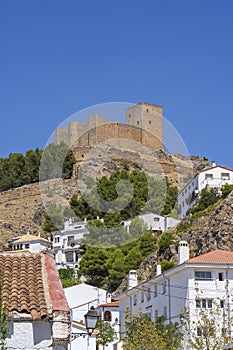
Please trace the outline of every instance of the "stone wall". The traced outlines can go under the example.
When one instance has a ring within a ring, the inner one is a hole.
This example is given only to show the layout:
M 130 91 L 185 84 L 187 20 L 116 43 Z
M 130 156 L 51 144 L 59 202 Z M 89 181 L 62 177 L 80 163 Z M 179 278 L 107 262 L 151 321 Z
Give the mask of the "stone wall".
M 71 149 L 90 147 L 100 144 L 108 140 L 113 139 L 117 140 L 122 139 L 131 140 L 146 146 L 151 150 L 155 151 L 164 149 L 163 144 L 162 107 L 146 103 L 141 103 L 126 110 L 126 124 L 108 121 L 102 116 L 96 114 L 89 116 L 87 123 L 81 123 L 76 121 L 70 122 L 66 128 L 57 128 L 55 131 L 55 143 L 59 143 L 63 140 Z M 80 156 L 84 152 L 80 149 Z
M 105 122 L 107 123 L 98 126 L 88 131 L 79 137 L 76 141 L 71 147 L 74 152 L 75 156 L 78 161 L 83 159 L 88 151 L 89 152 L 92 147 L 106 143 L 110 143 L 115 145 L 115 147 L 125 147 L 126 150 L 136 146 L 135 144 L 145 146 L 148 150 L 153 151 L 157 151 L 163 149 L 163 145 L 161 141 L 153 134 L 148 131 L 142 129 L 137 127 L 119 123 L 113 122 Z

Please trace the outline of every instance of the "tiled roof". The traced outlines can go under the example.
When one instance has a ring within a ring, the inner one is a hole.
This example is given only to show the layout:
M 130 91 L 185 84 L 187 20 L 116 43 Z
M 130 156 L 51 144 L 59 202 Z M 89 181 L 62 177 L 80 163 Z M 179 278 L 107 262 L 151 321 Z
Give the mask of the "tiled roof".
M 233 252 L 222 250 L 215 250 L 190 259 L 184 262 L 187 263 L 192 263 L 213 264 L 233 264 Z
M 2 303 L 6 303 L 8 313 L 8 317 L 13 317 L 16 311 L 19 315 L 24 313 L 24 317 L 32 317 L 32 319 L 52 318 L 54 310 L 63 311 L 69 311 L 69 308 L 65 298 L 56 268 L 53 256 L 41 253 L 32 253 L 24 251 L 25 252 L 4 252 L 0 253 L 0 274 L 2 281 Z M 56 294 L 57 299 L 55 302 L 53 293 Z M 50 284 L 49 278 L 52 276 L 52 283 Z M 48 267 L 50 267 L 52 271 L 47 271 Z
M 119 301 L 113 301 L 115 302 L 105 303 L 100 305 L 100 307 L 119 307 Z
M 34 241 L 43 241 L 49 243 L 49 241 L 41 237 L 33 235 L 28 234 L 24 234 L 26 235 L 23 235 L 15 241 L 13 242 L 14 244 L 17 243 L 22 243 Z

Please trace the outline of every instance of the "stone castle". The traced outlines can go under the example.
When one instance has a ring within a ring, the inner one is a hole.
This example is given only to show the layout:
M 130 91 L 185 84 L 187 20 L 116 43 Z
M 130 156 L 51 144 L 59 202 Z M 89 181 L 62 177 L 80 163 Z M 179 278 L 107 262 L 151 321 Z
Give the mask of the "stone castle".
M 153 151 L 163 150 L 163 124 L 162 107 L 148 103 L 142 102 L 125 110 L 126 111 L 126 124 L 106 120 L 102 115 L 90 115 L 88 118 L 88 122 L 82 123 L 75 121 L 70 122 L 68 126 L 63 128 L 57 128 L 55 131 L 55 143 L 58 144 L 63 141 L 72 149 L 75 151 L 76 158 L 81 160 L 90 148 L 102 143 L 114 140 L 119 143 L 123 140 L 125 141 L 138 143 L 148 148 Z

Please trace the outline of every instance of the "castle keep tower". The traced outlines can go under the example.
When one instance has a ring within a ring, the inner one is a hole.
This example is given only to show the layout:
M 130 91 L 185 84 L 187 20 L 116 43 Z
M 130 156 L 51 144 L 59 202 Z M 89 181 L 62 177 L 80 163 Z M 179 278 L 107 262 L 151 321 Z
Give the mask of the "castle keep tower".
M 157 147 L 154 139 L 154 144 L 153 149 L 163 149 L 163 125 L 162 106 L 155 105 L 148 103 L 142 102 L 126 110 L 126 124 L 137 127 L 142 129 L 142 144 L 147 146 L 151 145 L 151 140 L 149 134 L 153 135 L 157 140 Z

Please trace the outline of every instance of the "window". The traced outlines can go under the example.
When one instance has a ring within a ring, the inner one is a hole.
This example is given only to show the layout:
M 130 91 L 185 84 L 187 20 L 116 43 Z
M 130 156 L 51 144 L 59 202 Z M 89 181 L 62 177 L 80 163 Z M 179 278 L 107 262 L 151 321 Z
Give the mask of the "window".
M 179 213 L 181 213 L 181 205 L 179 203 L 178 212 Z
M 136 306 L 137 304 L 137 295 L 134 295 L 133 298 L 133 305 Z
M 195 279 L 198 280 L 211 280 L 212 278 L 212 276 L 211 271 L 195 271 Z
M 207 174 L 209 173 L 205 174 L 205 179 L 208 180 L 212 180 L 213 178 L 213 174 Z
M 104 321 L 110 321 L 108 322 L 112 321 L 112 315 L 110 311 L 108 310 L 104 312 Z
M 74 261 L 74 259 L 73 252 L 65 252 L 66 260 L 67 263 L 70 263 Z
M 144 291 L 141 291 L 141 301 L 143 304 L 144 300 Z
M 201 308 L 199 307 L 206 308 L 210 308 L 208 309 L 212 308 L 213 302 L 213 300 L 212 299 L 208 299 L 204 298 L 205 299 L 196 299 L 195 304 L 196 302 L 196 308 Z
M 228 173 L 221 173 L 221 179 L 224 180 L 230 180 L 230 174 Z
M 160 220 L 160 218 L 159 217 L 155 217 L 154 220 L 155 222 L 159 222 Z
M 224 300 L 220 300 L 220 308 L 224 308 L 225 301 Z
M 139 121 L 137 121 L 137 125 L 139 125 Z
M 158 293 L 157 292 L 157 285 L 154 285 L 154 297 L 157 297 Z
M 147 107 L 146 112 L 149 113 L 149 109 Z
M 151 120 L 149 120 L 149 125 L 151 125 Z
M 150 300 L 151 298 L 151 290 L 152 289 L 148 288 L 147 293 L 147 300 Z
M 59 243 L 60 241 L 60 237 L 55 237 L 54 239 L 54 243 Z
M 25 249 L 29 249 L 30 246 L 27 242 L 25 245 Z
M 197 336 L 201 336 L 202 334 L 200 327 L 197 327 Z
M 202 299 L 201 302 L 201 304 L 202 308 L 206 308 L 206 299 Z
M 158 317 L 158 310 L 156 308 L 155 313 L 155 321 L 157 321 Z
M 220 274 L 219 272 L 219 281 L 223 281 L 224 279 L 222 271 Z
M 70 242 L 74 241 L 74 236 L 72 235 L 73 236 L 68 236 L 68 243 L 72 243 Z

